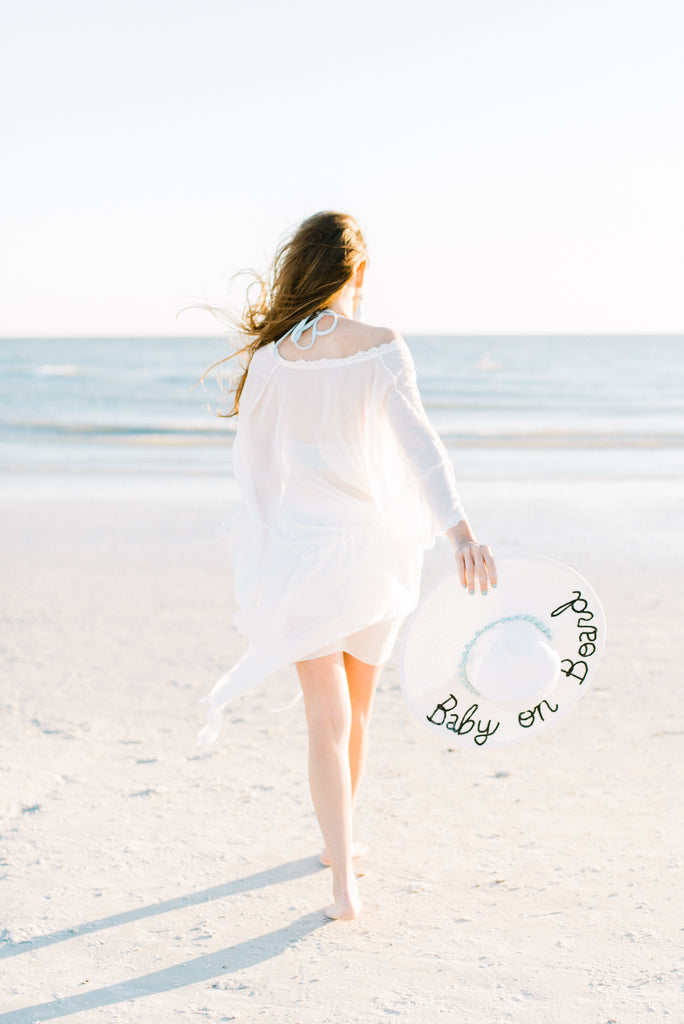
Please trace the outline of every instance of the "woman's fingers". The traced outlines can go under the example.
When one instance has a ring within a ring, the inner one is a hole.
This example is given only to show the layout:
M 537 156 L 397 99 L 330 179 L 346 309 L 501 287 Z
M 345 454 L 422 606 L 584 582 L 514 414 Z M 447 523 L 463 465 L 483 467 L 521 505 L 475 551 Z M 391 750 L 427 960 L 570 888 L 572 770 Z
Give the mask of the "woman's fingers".
M 475 563 L 473 555 L 473 549 L 476 545 L 469 543 L 456 553 L 456 558 L 460 579 L 463 586 L 469 589 L 470 593 L 474 594 L 475 576 Z
M 460 581 L 464 587 L 468 589 L 471 594 L 475 594 L 475 583 L 479 583 L 480 589 L 483 594 L 487 594 L 489 585 L 497 586 L 497 578 L 495 562 L 491 552 L 488 546 L 470 543 L 457 553 L 456 558 Z
M 479 583 L 481 592 L 486 595 L 488 588 L 488 583 L 487 570 L 484 559 L 482 546 L 478 546 L 473 552 L 474 576 Z M 471 590 L 473 589 L 471 585 Z
M 496 587 L 498 582 L 496 566 L 494 558 L 488 546 L 483 546 L 484 558 L 488 573 L 490 582 L 492 587 Z
M 476 574 L 476 564 L 474 556 L 473 547 L 470 546 L 465 556 L 466 574 L 468 590 L 470 594 L 474 593 Z

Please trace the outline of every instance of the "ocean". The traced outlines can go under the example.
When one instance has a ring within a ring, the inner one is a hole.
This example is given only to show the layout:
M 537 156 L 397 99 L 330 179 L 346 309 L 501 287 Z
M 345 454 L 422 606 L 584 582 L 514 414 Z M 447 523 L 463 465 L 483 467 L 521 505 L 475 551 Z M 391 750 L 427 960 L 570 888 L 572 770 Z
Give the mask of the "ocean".
M 448 447 L 459 478 L 684 477 L 684 337 L 678 336 L 505 336 L 408 337 L 427 413 Z M 157 488 L 191 495 L 213 489 L 230 494 L 232 486 L 231 448 L 236 422 L 214 414 L 221 403 L 219 383 L 212 378 L 206 387 L 196 385 L 205 368 L 228 353 L 228 340 L 219 337 L 189 338 L 53 339 L 0 339 L 0 485 L 6 493 L 139 492 Z

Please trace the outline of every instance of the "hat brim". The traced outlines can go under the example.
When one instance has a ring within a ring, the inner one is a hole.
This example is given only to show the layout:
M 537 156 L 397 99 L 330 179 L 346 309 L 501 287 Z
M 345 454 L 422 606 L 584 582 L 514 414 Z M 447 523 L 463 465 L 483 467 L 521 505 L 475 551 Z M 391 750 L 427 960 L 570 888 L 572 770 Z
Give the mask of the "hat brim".
M 407 627 L 400 654 L 399 672 L 403 695 L 413 716 L 451 745 L 464 745 L 476 749 L 518 742 L 552 729 L 591 688 L 606 640 L 605 614 L 595 591 L 584 577 L 563 563 L 540 556 L 497 557 L 498 586 L 485 596 L 468 594 L 455 571 L 440 580 L 424 596 Z M 526 701 L 505 708 L 470 691 L 460 677 L 462 654 L 473 637 L 490 623 L 512 616 L 533 617 L 552 633 L 551 643 L 561 658 L 561 672 L 554 687 L 537 703 Z

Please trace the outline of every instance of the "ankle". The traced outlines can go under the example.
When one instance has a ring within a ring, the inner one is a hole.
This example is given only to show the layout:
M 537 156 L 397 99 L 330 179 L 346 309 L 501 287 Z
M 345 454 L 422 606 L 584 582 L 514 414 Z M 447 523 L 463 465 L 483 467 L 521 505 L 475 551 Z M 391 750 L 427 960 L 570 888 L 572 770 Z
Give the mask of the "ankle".
M 356 876 L 353 869 L 343 874 L 337 874 L 333 873 L 333 892 L 336 898 L 343 897 L 355 897 L 358 893 L 358 884 Z

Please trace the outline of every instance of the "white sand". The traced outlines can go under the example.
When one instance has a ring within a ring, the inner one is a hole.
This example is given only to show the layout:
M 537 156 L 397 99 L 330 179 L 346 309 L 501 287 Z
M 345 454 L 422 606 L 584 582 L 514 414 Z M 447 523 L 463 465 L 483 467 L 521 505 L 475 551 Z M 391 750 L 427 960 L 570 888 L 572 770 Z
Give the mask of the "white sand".
M 553 732 L 513 748 L 450 751 L 404 712 L 394 662 L 386 670 L 373 724 L 370 762 L 356 830 L 372 847 L 361 883 L 365 912 L 357 923 L 328 923 L 320 911 L 329 898 L 330 874 L 316 862 L 320 842 L 308 792 L 302 704 L 281 716 L 268 713 L 297 692 L 291 669 L 229 707 L 220 742 L 200 755 L 194 746 L 203 708 L 195 703 L 242 648 L 233 626 L 230 575 L 212 536 L 225 510 L 211 498 L 115 500 L 6 500 L 0 507 L 2 566 L 2 835 L 0 1023 L 59 1019 L 88 1022 L 255 1021 L 302 1024 L 445 1021 L 457 1024 L 630 1024 L 684 1018 L 681 893 L 684 714 L 681 695 L 683 579 L 682 496 L 676 481 L 653 481 L 641 488 L 621 480 L 506 486 L 465 480 L 460 489 L 479 535 L 500 553 L 535 552 L 567 561 L 589 578 L 604 601 L 610 638 L 595 688 Z M 444 547 L 429 553 L 426 582 L 451 567 Z

